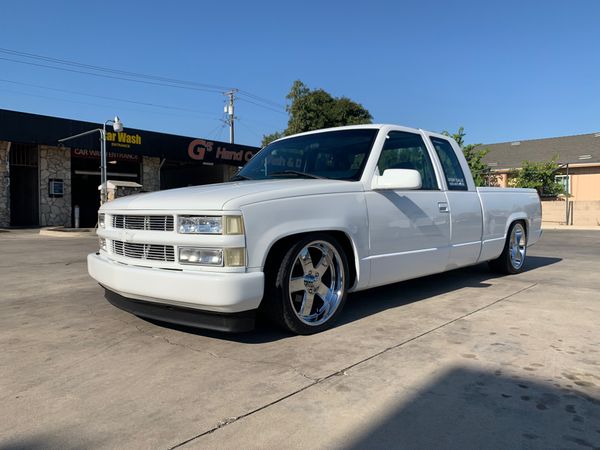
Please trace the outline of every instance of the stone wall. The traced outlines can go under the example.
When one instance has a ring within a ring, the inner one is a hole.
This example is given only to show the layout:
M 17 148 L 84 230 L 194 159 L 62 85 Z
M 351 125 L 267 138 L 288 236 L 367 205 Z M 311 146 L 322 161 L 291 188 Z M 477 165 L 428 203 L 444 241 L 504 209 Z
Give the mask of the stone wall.
M 10 143 L 6 141 L 0 141 L 0 227 L 8 227 L 10 224 L 10 193 L 9 158 L 9 149 Z
M 71 160 L 70 149 L 41 145 L 40 148 L 40 226 L 60 226 L 71 227 Z M 55 198 L 50 197 L 49 192 L 49 178 L 56 178 L 64 180 L 64 196 Z
M 143 156 L 142 165 L 141 183 L 143 192 L 149 192 L 156 191 L 160 190 L 160 158 L 156 157 L 151 157 Z

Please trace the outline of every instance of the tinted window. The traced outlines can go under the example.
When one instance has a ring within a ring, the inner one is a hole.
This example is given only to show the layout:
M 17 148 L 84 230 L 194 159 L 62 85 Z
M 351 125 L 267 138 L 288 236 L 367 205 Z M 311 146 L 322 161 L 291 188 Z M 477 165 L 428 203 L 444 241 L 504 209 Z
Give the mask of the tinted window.
M 439 138 L 431 137 L 431 140 L 441 163 L 449 190 L 468 190 L 468 188 L 464 174 L 459 161 L 454 150 L 449 141 Z
M 350 180 L 354 181 L 360 178 L 379 129 L 361 128 L 357 129 L 323 132 L 294 137 L 272 143 L 263 149 L 249 161 L 239 173 L 238 177 L 249 179 L 262 179 L 271 178 L 311 176 L 342 180 Z
M 405 132 L 393 131 L 388 134 L 378 162 L 378 167 L 380 176 L 387 169 L 411 169 L 419 171 L 422 181 L 422 190 L 437 190 L 438 188 L 434 170 L 426 147 L 420 135 Z

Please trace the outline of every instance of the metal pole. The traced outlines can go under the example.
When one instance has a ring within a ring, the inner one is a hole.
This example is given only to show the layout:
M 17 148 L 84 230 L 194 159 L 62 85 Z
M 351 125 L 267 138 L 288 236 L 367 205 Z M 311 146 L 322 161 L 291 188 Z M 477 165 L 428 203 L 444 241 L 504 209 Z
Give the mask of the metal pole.
M 237 89 L 233 89 L 225 93 L 229 98 L 229 103 L 227 108 L 227 112 L 228 116 L 227 122 L 230 127 L 230 143 L 234 144 L 234 122 L 235 118 L 234 113 L 234 95 L 237 91 Z
M 569 165 L 567 162 L 566 167 L 566 182 L 565 203 L 566 203 L 565 212 L 566 216 L 565 217 L 565 224 L 569 226 L 569 193 L 570 189 L 569 172 Z
M 76 135 L 71 136 L 64 138 L 58 140 L 59 143 L 63 143 L 80 137 L 95 133 L 95 132 L 99 132 L 102 130 L 98 128 L 99 129 L 96 129 L 90 130 L 86 132 L 80 133 Z
M 231 91 L 229 97 L 229 109 L 230 131 L 230 143 L 234 144 L 234 93 L 235 92 Z
M 106 124 L 113 120 L 109 120 L 104 123 L 102 128 L 92 130 L 58 140 L 59 143 L 63 143 L 67 141 L 97 132 L 100 132 L 100 156 L 101 162 L 100 166 L 101 184 L 100 205 L 104 204 L 107 200 L 107 160 L 106 137 Z
M 106 123 L 104 123 L 103 128 L 101 132 L 101 205 L 107 202 L 107 172 L 106 137 Z
M 75 227 L 77 230 L 80 226 L 80 209 L 78 205 L 75 205 L 74 210 L 74 219 Z

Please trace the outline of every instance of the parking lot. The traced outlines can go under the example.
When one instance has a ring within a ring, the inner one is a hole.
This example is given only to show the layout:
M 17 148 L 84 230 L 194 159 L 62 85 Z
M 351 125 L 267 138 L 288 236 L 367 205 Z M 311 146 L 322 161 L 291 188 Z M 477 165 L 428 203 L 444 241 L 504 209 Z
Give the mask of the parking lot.
M 0 232 L 0 448 L 360 448 L 600 448 L 600 231 L 546 231 L 540 243 L 530 249 L 525 273 L 510 277 L 494 276 L 482 265 L 350 295 L 340 325 L 326 332 L 307 337 L 289 335 L 262 323 L 255 332 L 232 335 L 170 327 L 146 321 L 117 309 L 104 300 L 102 290 L 86 273 L 85 256 L 98 246 L 95 237 L 47 237 L 32 231 Z

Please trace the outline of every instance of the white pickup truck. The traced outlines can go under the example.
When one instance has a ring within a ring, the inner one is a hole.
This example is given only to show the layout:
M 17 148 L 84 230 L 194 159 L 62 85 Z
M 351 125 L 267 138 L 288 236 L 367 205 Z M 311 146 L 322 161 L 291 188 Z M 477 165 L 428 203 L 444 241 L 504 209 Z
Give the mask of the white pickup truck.
M 143 317 L 190 326 L 228 331 L 244 331 L 254 328 L 255 314 L 260 310 L 294 333 L 311 334 L 329 328 L 342 311 L 348 293 L 488 261 L 492 269 L 509 274 L 523 271 L 527 248 L 541 237 L 541 204 L 535 189 L 476 188 L 466 161 L 456 142 L 444 135 L 393 125 L 362 125 L 315 131 L 282 138 L 265 147 L 243 167 L 231 182 L 156 192 L 121 198 L 104 204 L 99 211 L 100 250 L 88 256 L 88 273 L 104 287 L 107 299 L 114 305 Z

